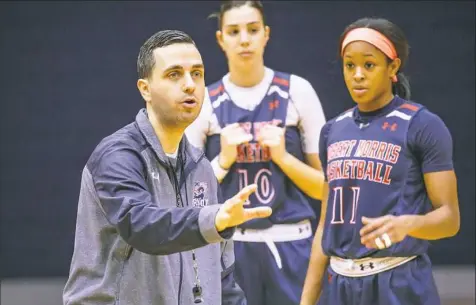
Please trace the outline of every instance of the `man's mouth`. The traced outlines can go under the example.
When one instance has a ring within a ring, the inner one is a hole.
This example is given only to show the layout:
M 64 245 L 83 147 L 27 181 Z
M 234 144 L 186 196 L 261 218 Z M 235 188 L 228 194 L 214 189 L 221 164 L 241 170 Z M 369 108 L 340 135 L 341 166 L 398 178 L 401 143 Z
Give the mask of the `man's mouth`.
M 186 99 L 181 103 L 184 107 L 189 108 L 193 108 L 198 105 L 197 101 L 195 99 L 191 98 L 190 99 Z

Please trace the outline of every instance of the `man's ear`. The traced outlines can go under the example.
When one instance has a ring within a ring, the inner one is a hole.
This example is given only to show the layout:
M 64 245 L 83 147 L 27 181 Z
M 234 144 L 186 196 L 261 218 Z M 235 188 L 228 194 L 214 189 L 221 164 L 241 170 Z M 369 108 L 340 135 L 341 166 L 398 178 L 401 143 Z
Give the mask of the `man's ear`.
M 138 79 L 137 83 L 137 87 L 141 95 L 146 102 L 150 102 L 151 98 L 151 93 L 149 81 L 146 79 Z

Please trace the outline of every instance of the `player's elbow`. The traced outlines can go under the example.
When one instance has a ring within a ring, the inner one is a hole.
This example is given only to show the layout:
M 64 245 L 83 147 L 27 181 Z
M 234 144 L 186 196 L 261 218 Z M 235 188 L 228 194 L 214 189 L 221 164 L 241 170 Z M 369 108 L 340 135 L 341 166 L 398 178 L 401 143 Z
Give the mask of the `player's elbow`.
M 447 235 L 446 238 L 454 237 L 459 231 L 459 225 L 452 225 L 451 227 L 447 229 L 446 234 Z
M 448 236 L 446 237 L 452 237 L 456 235 L 459 232 L 460 228 L 460 215 L 458 210 L 454 211 L 451 212 L 448 223 L 446 230 Z
M 322 191 L 320 190 L 312 190 L 312 191 L 308 193 L 308 196 L 312 198 L 313 199 L 318 200 L 322 200 Z
M 322 174 L 319 174 L 317 181 L 311 185 L 310 190 L 312 191 L 308 192 L 309 197 L 310 197 L 317 200 L 323 200 L 323 195 L 324 185 L 325 183 L 324 178 Z
M 454 236 L 459 232 L 460 228 L 460 219 L 459 214 L 456 218 L 455 216 L 454 219 L 452 219 L 450 227 L 448 231 L 449 235 L 449 237 L 453 237 Z

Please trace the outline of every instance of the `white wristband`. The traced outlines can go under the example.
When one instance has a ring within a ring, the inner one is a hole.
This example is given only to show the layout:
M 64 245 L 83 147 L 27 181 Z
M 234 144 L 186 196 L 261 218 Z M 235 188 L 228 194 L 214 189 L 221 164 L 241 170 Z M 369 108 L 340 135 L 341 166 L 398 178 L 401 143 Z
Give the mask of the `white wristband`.
M 215 174 L 215 175 L 220 183 L 224 178 L 228 173 L 230 171 L 221 167 L 219 163 L 219 156 L 217 156 L 211 161 L 211 165 Z

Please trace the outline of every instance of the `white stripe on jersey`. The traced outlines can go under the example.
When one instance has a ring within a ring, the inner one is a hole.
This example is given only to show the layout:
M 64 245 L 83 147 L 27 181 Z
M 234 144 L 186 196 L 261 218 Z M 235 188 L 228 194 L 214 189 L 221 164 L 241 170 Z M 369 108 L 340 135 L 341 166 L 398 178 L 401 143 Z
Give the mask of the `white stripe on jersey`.
M 349 111 L 345 113 L 336 118 L 335 122 L 336 121 L 337 122 L 342 120 L 346 118 L 352 118 L 352 111 Z
M 222 102 L 226 101 L 224 100 L 229 100 L 229 97 L 227 93 L 225 92 L 219 96 L 213 103 L 213 105 L 212 103 L 213 108 L 218 108 Z
M 267 94 L 268 96 L 274 93 L 275 92 L 279 94 L 283 99 L 287 99 L 289 98 L 289 94 L 277 86 L 276 85 L 272 85 L 269 90 Z
M 386 117 L 390 117 L 395 116 L 407 121 L 409 121 L 411 118 L 411 116 L 406 114 L 402 112 L 397 110 L 393 110 L 393 111 L 389 113 Z

